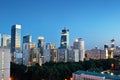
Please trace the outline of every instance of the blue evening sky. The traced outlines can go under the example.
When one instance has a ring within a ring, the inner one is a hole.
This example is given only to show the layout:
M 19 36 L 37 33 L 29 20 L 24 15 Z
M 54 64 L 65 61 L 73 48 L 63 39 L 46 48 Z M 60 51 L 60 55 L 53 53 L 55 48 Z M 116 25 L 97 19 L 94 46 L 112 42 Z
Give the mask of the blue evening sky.
M 69 29 L 70 31 L 70 45 L 72 45 L 74 40 L 79 37 L 84 39 L 85 41 L 85 47 L 86 49 L 90 49 L 96 46 L 96 45 L 102 48 L 105 43 L 108 43 L 109 44 L 111 39 L 114 38 L 116 41 L 116 45 L 120 45 L 120 0 L 0 0 L 0 33 L 5 34 L 10 34 L 11 26 L 14 24 L 21 24 L 22 26 L 22 36 L 28 34 L 32 35 L 33 37 L 33 42 L 36 42 L 37 44 L 37 37 L 40 36 L 44 36 L 46 42 L 50 42 L 55 43 L 57 47 L 59 47 L 60 41 L 61 29 L 63 29 L 65 27 Z

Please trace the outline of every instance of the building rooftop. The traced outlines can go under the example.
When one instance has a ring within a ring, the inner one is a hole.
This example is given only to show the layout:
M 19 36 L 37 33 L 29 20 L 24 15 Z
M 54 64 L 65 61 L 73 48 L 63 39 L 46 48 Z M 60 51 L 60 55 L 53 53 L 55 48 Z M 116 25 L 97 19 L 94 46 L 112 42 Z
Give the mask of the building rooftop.
M 80 71 L 80 70 L 76 72 L 73 73 L 76 74 L 83 74 L 96 76 L 103 77 L 105 77 L 105 79 L 116 80 L 120 80 L 120 76 L 118 75 L 113 75 L 107 74 L 103 74 L 95 72 L 84 71 Z

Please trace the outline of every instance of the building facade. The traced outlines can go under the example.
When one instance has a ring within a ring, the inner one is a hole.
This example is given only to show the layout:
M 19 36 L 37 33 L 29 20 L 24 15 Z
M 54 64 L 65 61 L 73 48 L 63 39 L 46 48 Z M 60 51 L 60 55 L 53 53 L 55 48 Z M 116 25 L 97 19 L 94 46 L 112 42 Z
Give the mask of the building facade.
M 75 60 L 78 61 L 77 58 L 78 60 L 77 54 L 79 57 L 79 61 L 84 61 L 85 55 L 85 51 L 84 40 L 81 38 L 79 38 L 75 40 L 73 44 L 73 49 L 75 56 Z M 78 55 L 78 53 L 79 53 L 79 54 Z
M 72 74 L 72 79 L 75 80 L 120 80 L 120 76 L 118 75 L 117 75 L 103 74 L 95 72 L 81 71 L 77 71 Z
M 19 64 L 23 64 L 23 53 L 18 52 L 20 53 L 15 52 L 14 55 L 14 63 Z
M 104 45 L 104 50 L 106 55 L 106 59 L 108 59 L 108 54 L 109 56 L 108 52 L 109 48 L 107 44 Z
M 65 29 L 62 30 L 61 35 L 60 48 L 63 49 L 67 49 L 69 46 L 69 30 L 65 28 Z
M 68 62 L 69 57 L 68 59 L 68 53 L 69 53 L 68 49 L 58 49 L 57 53 L 58 55 L 58 59 L 57 57 L 58 60 L 56 61 L 61 62 Z
M 16 24 L 12 26 L 11 31 L 11 53 L 18 52 L 20 51 L 21 43 L 21 25 L 17 24 Z
M 55 49 L 56 49 L 54 44 L 50 43 L 46 43 L 45 46 L 44 54 L 45 58 L 44 57 L 45 61 L 46 62 L 55 61 L 56 62 L 55 58 L 53 57 L 56 57 Z
M 36 46 L 36 44 L 34 43 L 24 43 L 23 46 L 23 64 L 28 66 L 31 65 L 32 65 L 34 56 L 34 50 Z
M 10 78 L 10 49 L 0 48 L 0 79 L 3 80 L 9 80 Z
M 51 49 L 50 53 L 51 57 L 50 56 L 50 61 L 54 62 L 58 62 L 58 49 L 54 48 L 55 49 Z
M 10 48 L 11 44 L 11 36 L 6 34 L 3 34 L 2 37 L 1 42 L 1 46 L 5 48 Z
M 45 58 L 44 49 L 45 44 L 44 39 L 44 37 L 40 36 L 38 38 L 38 48 L 40 49 L 40 53 L 41 57 L 40 58 L 42 59 L 40 59 L 42 63 L 41 64 L 45 63 L 44 58 Z
M 73 55 L 74 53 L 73 57 L 74 55 L 73 60 L 75 62 L 79 62 L 80 60 L 79 56 L 80 54 L 79 49 L 73 49 Z
M 99 49 L 96 47 L 90 50 L 86 50 L 85 55 L 86 55 L 85 59 L 88 60 L 93 59 L 97 60 L 102 59 L 106 59 L 106 54 L 104 50 Z
M 30 35 L 25 35 L 27 36 L 23 36 L 23 43 L 28 43 L 32 42 L 32 36 Z

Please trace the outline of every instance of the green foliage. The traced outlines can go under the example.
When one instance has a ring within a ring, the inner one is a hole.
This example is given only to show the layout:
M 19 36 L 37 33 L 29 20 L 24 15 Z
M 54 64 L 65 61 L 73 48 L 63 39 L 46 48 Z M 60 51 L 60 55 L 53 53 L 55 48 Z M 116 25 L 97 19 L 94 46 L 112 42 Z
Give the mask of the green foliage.
M 91 71 L 100 72 L 104 70 L 110 69 L 111 67 L 111 65 L 112 63 L 117 64 L 118 62 L 117 60 L 113 59 L 109 59 L 103 60 L 105 59 L 98 60 L 94 60 L 90 59 L 92 60 L 81 62 L 66 62 L 68 63 L 60 62 L 59 63 L 49 62 L 45 63 L 43 66 L 39 66 L 39 64 L 37 63 L 33 66 L 29 67 L 23 66 L 25 65 L 20 65 L 12 63 L 11 64 L 11 77 L 13 77 L 13 80 L 43 80 L 41 79 L 48 80 L 64 80 L 65 78 L 69 80 L 70 78 L 71 76 L 72 78 L 72 73 L 78 70 Z

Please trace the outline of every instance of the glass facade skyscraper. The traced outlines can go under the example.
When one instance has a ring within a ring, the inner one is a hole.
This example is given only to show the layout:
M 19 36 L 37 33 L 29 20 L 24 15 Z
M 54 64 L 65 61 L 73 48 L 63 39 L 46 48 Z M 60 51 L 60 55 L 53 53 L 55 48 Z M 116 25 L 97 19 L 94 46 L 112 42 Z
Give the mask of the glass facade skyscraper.
M 25 35 L 27 36 L 23 36 L 23 43 L 28 43 L 32 42 L 32 36 L 30 35 Z
M 38 48 L 40 48 L 40 52 L 43 57 L 44 49 L 44 37 L 38 37 Z
M 61 49 L 67 49 L 69 45 L 69 30 L 64 28 L 61 33 L 61 37 L 60 46 Z
M 20 50 L 21 38 L 21 25 L 16 24 L 12 26 L 11 31 L 11 53 L 18 52 Z
M 43 64 L 45 60 L 44 59 L 44 55 L 45 57 L 44 52 L 44 45 L 45 41 L 44 43 L 44 37 L 40 37 L 42 36 L 38 37 L 38 47 L 40 50 L 40 57 L 41 55 L 40 60 L 40 64 Z

